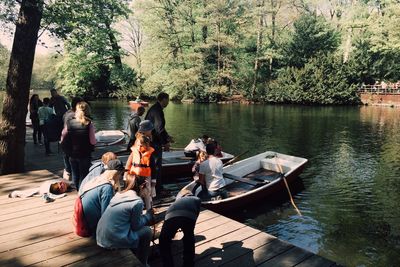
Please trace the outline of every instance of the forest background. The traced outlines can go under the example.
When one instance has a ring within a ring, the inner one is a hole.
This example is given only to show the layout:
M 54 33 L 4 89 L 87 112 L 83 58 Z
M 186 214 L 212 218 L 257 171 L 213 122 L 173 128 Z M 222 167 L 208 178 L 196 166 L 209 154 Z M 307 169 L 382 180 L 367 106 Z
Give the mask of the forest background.
M 239 95 L 250 101 L 277 103 L 322 104 L 358 104 L 357 88 L 362 84 L 373 84 L 377 81 L 397 82 L 400 78 L 400 3 L 396 1 L 354 1 L 252 0 L 138 0 L 134 1 L 114 0 L 81 0 L 73 1 L 59 0 L 45 3 L 38 44 L 49 49 L 48 53 L 36 55 L 30 88 L 39 89 L 59 88 L 62 93 L 70 96 L 134 98 L 153 97 L 161 91 L 169 92 L 173 99 L 182 100 L 190 99 L 199 102 L 211 102 L 225 100 L 234 95 Z M 4 45 L 0 45 L 0 89 L 5 87 L 10 52 Z M 13 35 L 12 17 L 2 19 L 4 32 Z M 51 35 L 51 41 L 43 41 L 42 35 Z M 3 0 L 2 9 L 7 8 L 7 0 Z

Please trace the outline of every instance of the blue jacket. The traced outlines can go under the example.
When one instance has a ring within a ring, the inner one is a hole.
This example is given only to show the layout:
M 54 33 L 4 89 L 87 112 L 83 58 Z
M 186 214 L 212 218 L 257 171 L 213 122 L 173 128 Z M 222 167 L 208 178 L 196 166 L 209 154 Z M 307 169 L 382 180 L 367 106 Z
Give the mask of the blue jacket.
M 96 235 L 97 244 L 102 247 L 107 248 L 137 248 L 139 239 L 136 231 L 141 228 L 149 222 L 149 218 L 145 215 L 142 214 L 144 204 L 140 197 L 132 190 L 122 193 L 117 193 L 110 202 L 110 204 L 102 216 L 98 224 Z
M 96 235 L 96 229 L 100 218 L 106 209 L 110 202 L 114 194 L 114 190 L 112 185 L 110 183 L 106 183 L 98 186 L 84 193 L 82 197 L 82 204 L 85 218 L 92 235 Z
M 105 171 L 104 164 L 100 161 L 95 163 L 89 168 L 89 172 L 81 183 L 79 189 L 79 193 L 80 195 L 83 193 L 83 189 L 85 184 L 90 181 L 94 178 L 100 175 Z
M 172 218 L 177 217 L 185 217 L 190 219 L 194 221 L 196 221 L 200 211 L 201 202 L 200 198 L 193 196 L 186 196 L 184 197 L 178 198 L 168 209 L 165 217 L 165 221 Z

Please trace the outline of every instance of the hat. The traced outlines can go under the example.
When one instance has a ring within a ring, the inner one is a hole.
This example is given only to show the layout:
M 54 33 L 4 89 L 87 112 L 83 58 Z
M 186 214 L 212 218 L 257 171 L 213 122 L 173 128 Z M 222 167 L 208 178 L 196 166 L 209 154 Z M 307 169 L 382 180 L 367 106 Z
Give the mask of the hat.
M 121 171 L 125 171 L 125 169 L 122 163 L 119 159 L 113 159 L 115 160 L 110 160 L 107 164 L 108 170 L 114 170 Z
M 149 120 L 146 120 L 142 121 L 139 125 L 139 127 L 138 132 L 142 132 L 142 133 L 144 132 L 151 131 L 155 128 L 154 127 L 153 123 Z

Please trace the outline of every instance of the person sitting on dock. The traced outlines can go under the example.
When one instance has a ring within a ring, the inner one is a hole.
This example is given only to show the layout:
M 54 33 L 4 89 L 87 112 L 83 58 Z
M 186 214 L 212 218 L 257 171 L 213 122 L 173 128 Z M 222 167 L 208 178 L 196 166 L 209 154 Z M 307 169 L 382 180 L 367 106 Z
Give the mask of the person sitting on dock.
M 162 260 L 163 262 L 163 266 L 173 267 L 174 265 L 171 249 L 171 242 L 178 230 L 181 229 L 184 235 L 183 240 L 184 249 L 183 254 L 183 266 L 188 267 L 194 266 L 195 246 L 194 229 L 200 210 L 201 200 L 193 195 L 190 191 L 187 190 L 180 193 L 180 197 L 169 207 L 166 213 L 165 219 L 159 239 Z
M 223 197 L 223 192 L 219 189 L 225 186 L 225 181 L 223 177 L 223 163 L 219 158 L 215 156 L 215 143 L 210 143 L 206 145 L 206 151 L 208 155 L 208 159 L 201 163 L 199 169 L 199 182 L 204 185 L 205 185 L 208 191 L 208 195 L 212 198 L 220 196 Z
M 143 185 L 143 181 L 139 181 L 138 177 L 130 175 L 125 179 L 126 187 L 122 192 L 118 192 L 111 200 L 109 205 L 100 219 L 97 227 L 96 236 L 97 244 L 106 249 L 122 249 L 127 248 L 132 250 L 142 264 L 146 266 L 150 250 L 150 243 L 152 236 L 152 232 L 149 226 L 154 220 L 154 216 L 152 210 L 143 215 L 143 200 L 137 195 L 140 189 Z
M 79 194 L 81 197 L 84 214 L 89 230 L 91 234 L 95 234 L 96 232 L 97 225 L 102 215 L 105 211 L 111 200 L 114 195 L 114 193 L 120 186 L 120 180 L 125 169 L 121 161 L 117 159 L 118 160 L 110 160 L 108 163 L 108 168 L 105 172 L 86 183 L 82 187 L 82 193 Z
M 112 152 L 107 152 L 102 155 L 101 160 L 102 161 L 94 163 L 91 167 L 90 166 L 89 172 L 82 182 L 79 190 L 79 194 L 81 194 L 83 190 L 83 186 L 88 182 L 98 176 L 102 174 L 105 170 L 109 169 L 108 164 L 111 160 L 115 160 L 117 159 L 117 155 Z
M 145 184 L 144 188 L 139 192 L 140 196 L 144 199 L 146 211 L 152 209 L 152 197 L 156 195 L 155 188 L 156 180 L 152 178 L 153 174 L 155 171 L 155 160 L 153 155 L 154 149 L 150 145 L 150 138 L 144 134 L 139 131 L 136 135 L 136 139 L 135 143 L 131 148 L 131 153 L 128 159 L 126 164 L 126 168 L 128 172 L 127 176 L 135 176 L 145 180 Z
M 136 112 L 130 114 L 128 121 L 127 131 L 129 138 L 127 149 L 129 151 L 131 151 L 131 147 L 134 145 L 136 138 L 135 136 L 138 131 L 141 120 L 140 116 L 141 117 L 144 113 L 145 111 L 145 107 L 141 106 L 139 106 L 136 111 Z

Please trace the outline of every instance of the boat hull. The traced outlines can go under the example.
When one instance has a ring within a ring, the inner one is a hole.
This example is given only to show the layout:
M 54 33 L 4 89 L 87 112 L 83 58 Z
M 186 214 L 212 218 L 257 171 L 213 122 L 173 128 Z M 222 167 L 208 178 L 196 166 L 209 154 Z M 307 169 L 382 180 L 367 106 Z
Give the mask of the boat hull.
M 281 198 L 283 194 L 288 194 L 283 179 L 281 179 L 278 182 L 267 186 L 261 190 L 252 193 L 245 197 L 239 198 L 235 198 L 229 201 L 217 203 L 203 202 L 202 205 L 203 207 L 211 210 L 218 213 L 225 213 L 228 211 L 234 211 L 245 207 L 249 207 L 254 204 L 259 205 L 264 200 L 270 199 Z M 286 179 L 289 185 L 289 186 L 293 184 L 304 169 L 304 165 L 303 165 L 297 169 L 287 176 Z

